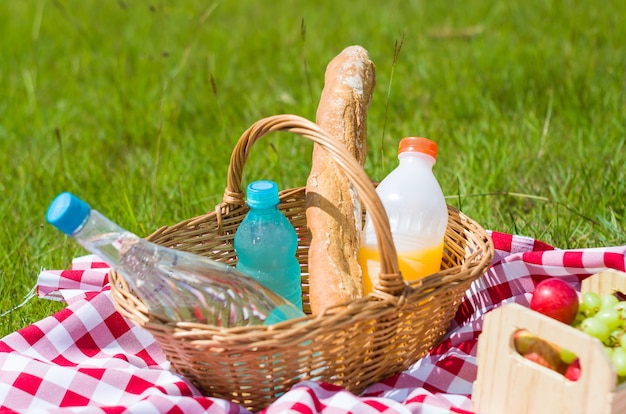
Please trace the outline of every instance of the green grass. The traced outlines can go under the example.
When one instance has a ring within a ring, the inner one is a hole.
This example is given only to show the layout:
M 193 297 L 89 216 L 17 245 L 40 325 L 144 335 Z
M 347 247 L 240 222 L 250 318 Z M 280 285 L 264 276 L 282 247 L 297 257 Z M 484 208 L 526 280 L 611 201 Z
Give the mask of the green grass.
M 32 288 L 41 269 L 64 269 L 83 251 L 45 222 L 44 215 L 51 198 L 65 189 L 76 193 L 123 226 L 141 235 L 210 210 L 221 200 L 230 152 L 240 134 L 258 118 L 288 112 L 314 119 L 326 64 L 347 45 L 361 44 L 376 64 L 378 81 L 368 120 L 370 151 L 366 171 L 377 180 L 394 167 L 397 141 L 405 135 L 425 135 L 439 142 L 441 155 L 435 171 L 450 202 L 490 229 L 535 237 L 561 248 L 583 248 L 624 244 L 626 213 L 626 53 L 625 2 L 612 0 L 602 3 L 567 1 L 388 1 L 384 2 L 330 1 L 115 1 L 0 1 L 0 314 L 18 305 Z M 282 188 L 302 186 L 309 172 L 311 144 L 290 134 L 274 134 L 259 142 L 246 169 L 245 180 L 263 177 L 275 179 Z M 64 305 L 34 298 L 1 318 L 0 337 L 36 321 Z

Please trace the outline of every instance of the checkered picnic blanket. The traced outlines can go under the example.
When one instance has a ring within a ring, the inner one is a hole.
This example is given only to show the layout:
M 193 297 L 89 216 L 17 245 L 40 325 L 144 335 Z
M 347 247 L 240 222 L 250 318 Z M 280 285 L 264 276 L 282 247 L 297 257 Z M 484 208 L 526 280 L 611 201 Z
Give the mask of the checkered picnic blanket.
M 39 297 L 64 300 L 68 307 L 46 318 L 0 339 L 0 412 L 68 413 L 72 412 L 115 413 L 207 412 L 214 413 L 245 413 L 246 409 L 227 401 L 203 396 L 189 381 L 171 371 L 164 354 L 150 333 L 133 325 L 116 312 L 111 299 L 107 276 L 108 267 L 94 255 L 75 258 L 69 270 L 44 270 L 39 276 L 37 287 Z M 282 412 L 303 413 L 333 412 L 338 413 L 471 413 L 472 384 L 476 377 L 476 348 L 484 314 L 495 307 L 511 301 L 527 305 L 536 284 L 547 277 L 560 277 L 578 289 L 583 278 L 606 268 L 626 270 L 626 246 L 575 250 L 560 250 L 531 238 L 492 232 L 496 253 L 493 263 L 483 277 L 473 283 L 463 300 L 447 334 L 439 345 L 405 371 L 372 385 L 359 396 L 337 386 L 309 381 L 300 382 L 262 412 L 269 414 Z

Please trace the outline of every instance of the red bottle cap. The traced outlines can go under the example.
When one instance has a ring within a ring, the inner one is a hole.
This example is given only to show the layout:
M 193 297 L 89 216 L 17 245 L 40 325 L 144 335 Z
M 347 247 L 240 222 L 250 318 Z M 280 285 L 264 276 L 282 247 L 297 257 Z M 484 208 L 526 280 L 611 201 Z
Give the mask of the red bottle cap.
M 406 137 L 401 140 L 399 144 L 398 154 L 405 152 L 421 152 L 431 156 L 436 160 L 437 156 L 438 148 L 437 143 L 427 138 L 419 137 Z

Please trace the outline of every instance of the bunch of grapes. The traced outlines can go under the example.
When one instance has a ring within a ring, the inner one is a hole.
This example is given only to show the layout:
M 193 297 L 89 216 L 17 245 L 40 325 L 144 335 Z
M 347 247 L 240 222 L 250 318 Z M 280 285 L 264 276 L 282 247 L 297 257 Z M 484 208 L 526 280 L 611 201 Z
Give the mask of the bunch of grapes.
M 626 301 L 619 300 L 617 296 L 612 294 L 600 295 L 594 292 L 586 292 L 582 296 L 577 315 L 575 320 L 573 326 L 594 337 L 601 341 L 608 353 L 619 378 L 620 383 L 626 381 Z

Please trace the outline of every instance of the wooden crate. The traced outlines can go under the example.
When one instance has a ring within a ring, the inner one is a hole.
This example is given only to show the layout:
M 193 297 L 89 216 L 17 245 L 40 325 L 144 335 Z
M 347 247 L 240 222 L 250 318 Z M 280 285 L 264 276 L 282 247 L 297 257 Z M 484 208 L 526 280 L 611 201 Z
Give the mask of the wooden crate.
M 512 302 L 485 314 L 483 329 L 478 342 L 477 356 L 478 372 L 473 387 L 473 410 L 479 413 L 496 414 L 549 413 L 626 413 L 626 383 L 617 385 L 617 377 L 609 358 L 600 341 L 579 330 Z M 557 372 L 526 359 L 515 350 L 512 337 L 518 329 L 525 329 L 543 339 L 573 352 L 580 358 L 581 374 L 577 381 L 571 381 Z M 610 270 L 606 270 L 583 280 L 581 292 L 594 291 L 601 295 L 618 291 L 626 293 L 626 273 Z

